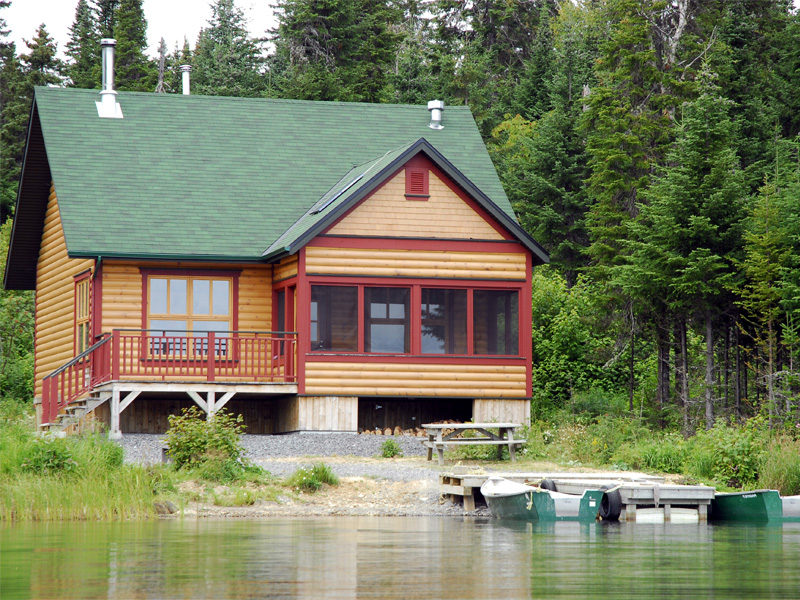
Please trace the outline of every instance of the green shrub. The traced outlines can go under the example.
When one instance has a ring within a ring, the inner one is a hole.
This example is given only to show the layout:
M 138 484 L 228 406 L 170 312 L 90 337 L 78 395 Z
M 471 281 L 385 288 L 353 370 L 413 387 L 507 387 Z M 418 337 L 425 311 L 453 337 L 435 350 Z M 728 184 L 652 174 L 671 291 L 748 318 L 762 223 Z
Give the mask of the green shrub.
M 297 470 L 285 480 L 287 485 L 299 491 L 315 492 L 321 488 L 323 484 L 335 486 L 339 484 L 339 480 L 331 468 L 323 463 L 317 463 L 310 467 L 303 467 Z
M 755 417 L 742 427 L 728 425 L 720 421 L 710 430 L 700 432 L 689 441 L 687 466 L 690 473 L 698 477 L 711 479 L 723 485 L 734 488 L 754 488 L 759 478 L 759 468 L 764 450 L 765 438 L 761 420 Z
M 397 441 L 393 439 L 388 439 L 381 445 L 382 457 L 385 458 L 392 458 L 396 456 L 403 456 L 403 452 L 401 447 Z
M 683 440 L 678 434 L 669 434 L 661 438 L 642 440 L 630 445 L 624 445 L 618 449 L 612 459 L 615 464 L 636 470 L 652 470 L 667 473 L 683 473 L 686 459 L 686 448 Z
M 70 473 L 75 471 L 77 463 L 73 458 L 73 454 L 67 440 L 63 438 L 44 437 L 36 439 L 28 447 L 23 459 L 21 467 L 24 472 L 46 475 L 58 473 Z
M 237 478 L 244 468 L 242 458 L 243 450 L 240 444 L 241 435 L 244 429 L 242 415 L 232 416 L 222 409 L 211 418 L 205 419 L 203 414 L 195 406 L 183 410 L 180 416 L 172 415 L 168 417 L 170 427 L 166 433 L 167 453 L 173 460 L 177 469 L 199 467 L 201 476 L 214 481 L 224 481 Z
M 613 457 L 623 445 L 632 444 L 642 438 L 647 438 L 650 434 L 638 419 L 623 417 L 614 417 L 602 414 L 586 426 L 582 434 L 572 436 L 571 441 L 572 446 L 571 451 L 574 458 L 581 462 L 602 465 L 611 463 Z
M 779 490 L 782 495 L 795 495 L 800 494 L 800 442 L 787 436 L 782 436 L 772 440 L 763 456 L 759 471 L 759 487 Z

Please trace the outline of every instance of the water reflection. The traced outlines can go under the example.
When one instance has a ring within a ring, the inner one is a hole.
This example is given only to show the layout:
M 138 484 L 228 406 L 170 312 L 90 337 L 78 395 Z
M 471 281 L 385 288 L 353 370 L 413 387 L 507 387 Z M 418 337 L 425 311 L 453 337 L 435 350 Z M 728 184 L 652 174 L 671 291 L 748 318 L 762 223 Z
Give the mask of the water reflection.
M 711 598 L 746 596 L 750 598 L 797 598 L 800 594 L 800 523 L 769 526 L 686 524 L 586 524 L 567 522 L 536 524 L 474 519 L 360 517 L 268 520 L 172 521 L 137 523 L 40 523 L 0 527 L 0 596 L 4 598 L 536 598 L 540 597 Z

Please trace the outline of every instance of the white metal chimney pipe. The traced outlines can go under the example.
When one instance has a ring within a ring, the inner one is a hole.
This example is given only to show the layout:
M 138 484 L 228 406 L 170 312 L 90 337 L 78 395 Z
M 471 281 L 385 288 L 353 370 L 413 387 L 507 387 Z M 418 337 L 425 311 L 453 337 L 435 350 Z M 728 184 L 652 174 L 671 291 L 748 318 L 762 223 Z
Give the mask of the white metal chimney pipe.
M 121 109 L 116 101 L 117 92 L 114 89 L 114 73 L 115 51 L 116 40 L 108 38 L 101 39 L 102 57 L 102 77 L 101 102 L 97 103 L 98 113 L 100 117 L 109 118 L 122 118 Z
M 442 124 L 442 115 L 444 108 L 444 101 L 434 100 L 428 102 L 427 108 L 431 113 L 431 120 L 429 126 L 431 129 L 440 130 L 444 128 Z
M 190 95 L 190 79 L 191 65 L 180 65 L 180 69 L 182 73 L 182 95 Z

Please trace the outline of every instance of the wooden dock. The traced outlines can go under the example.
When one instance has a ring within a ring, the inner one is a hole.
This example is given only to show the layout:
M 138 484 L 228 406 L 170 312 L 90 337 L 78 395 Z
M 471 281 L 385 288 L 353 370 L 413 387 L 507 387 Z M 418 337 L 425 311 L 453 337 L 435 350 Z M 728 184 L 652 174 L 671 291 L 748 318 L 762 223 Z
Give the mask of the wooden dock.
M 662 512 L 664 521 L 669 521 L 673 508 L 697 510 L 698 520 L 705 521 L 708 515 L 708 508 L 715 492 L 714 488 L 706 486 L 672 485 L 664 483 L 664 478 L 640 473 L 520 473 L 494 474 L 516 482 L 537 483 L 545 479 L 552 480 L 559 492 L 581 494 L 587 489 L 596 489 L 604 485 L 617 489 L 620 494 L 623 511 L 622 519 L 635 522 L 637 509 L 656 509 Z M 481 486 L 491 474 L 463 473 L 450 473 L 440 474 L 440 493 L 454 502 L 463 502 L 464 510 L 470 512 L 475 510 L 475 498 Z

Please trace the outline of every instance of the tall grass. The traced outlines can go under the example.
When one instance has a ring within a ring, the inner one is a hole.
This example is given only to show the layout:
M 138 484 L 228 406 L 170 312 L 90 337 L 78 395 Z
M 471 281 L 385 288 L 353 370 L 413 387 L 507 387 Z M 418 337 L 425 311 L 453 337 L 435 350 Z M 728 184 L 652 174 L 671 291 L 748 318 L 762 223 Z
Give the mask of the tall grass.
M 779 490 L 782 495 L 800 495 L 800 440 L 796 440 L 784 435 L 771 440 L 767 450 L 762 457 L 759 475 L 759 485 L 764 488 Z
M 161 474 L 153 469 L 123 464 L 122 448 L 98 434 L 61 439 L 36 436 L 25 419 L 0 413 L 0 521 L 39 520 L 125 519 L 135 517 L 149 517 L 155 515 L 153 507 L 154 494 L 161 484 Z

